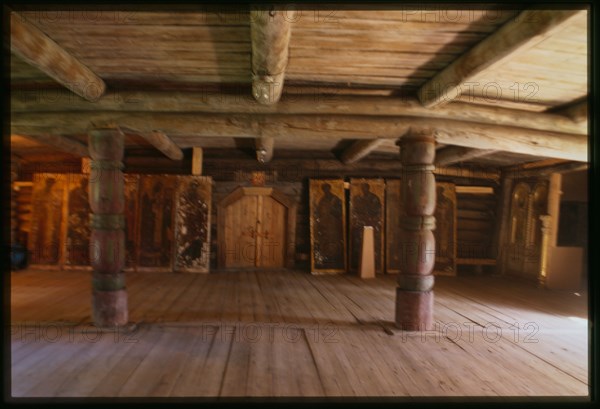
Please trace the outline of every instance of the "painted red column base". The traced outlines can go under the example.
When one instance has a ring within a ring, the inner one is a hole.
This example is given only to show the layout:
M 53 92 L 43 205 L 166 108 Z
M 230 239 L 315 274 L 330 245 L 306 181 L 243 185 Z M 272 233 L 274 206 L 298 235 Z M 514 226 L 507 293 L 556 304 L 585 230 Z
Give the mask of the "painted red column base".
M 433 310 L 433 305 L 434 295 L 433 291 L 407 291 L 397 287 L 396 292 L 396 310 L 395 321 L 397 328 L 407 331 L 425 331 L 434 329 Z
M 93 290 L 92 298 L 93 320 L 96 326 L 101 327 L 108 327 L 123 326 L 128 323 L 128 308 L 127 293 L 125 289 L 121 290 L 113 291 L 103 291 Z

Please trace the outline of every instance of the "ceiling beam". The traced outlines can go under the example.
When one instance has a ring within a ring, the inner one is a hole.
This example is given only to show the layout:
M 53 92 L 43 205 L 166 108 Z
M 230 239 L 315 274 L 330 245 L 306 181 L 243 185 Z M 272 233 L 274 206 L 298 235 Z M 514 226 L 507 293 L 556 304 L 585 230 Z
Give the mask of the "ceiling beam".
M 356 141 L 351 145 L 345 149 L 341 155 L 340 160 L 345 164 L 351 164 L 356 162 L 360 160 L 365 157 L 372 152 L 383 143 L 386 139 L 371 139 L 369 140 L 360 140 Z
M 198 145 L 202 142 L 194 139 L 207 137 L 250 138 L 267 137 L 293 139 L 302 144 L 301 138 L 320 140 L 357 139 L 357 134 L 362 139 L 390 138 L 396 139 L 405 134 L 410 127 L 430 127 L 435 129 L 437 143 L 481 149 L 492 149 L 544 157 L 580 161 L 588 161 L 588 139 L 586 135 L 579 135 L 443 119 L 404 117 L 372 117 L 345 115 L 257 115 L 241 114 L 237 115 L 181 113 L 58 112 L 47 113 L 36 112 L 32 113 L 12 113 L 11 118 L 11 133 L 28 135 L 47 134 L 60 134 L 65 135 L 85 133 L 90 123 L 99 126 L 103 124 L 117 124 L 122 127 L 144 133 L 159 129 L 168 134 L 179 147 L 184 148 Z
M 35 135 L 19 135 L 43 144 L 51 146 L 60 151 L 80 157 L 89 157 L 88 147 L 84 144 L 64 136 L 40 133 Z
M 438 166 L 446 166 L 454 163 L 466 161 L 477 158 L 492 154 L 497 150 L 482 150 L 457 146 L 448 146 L 437 151 L 435 157 L 435 164 Z
M 513 168 L 509 170 L 502 170 L 502 175 L 509 178 L 516 179 L 534 177 L 543 177 L 548 176 L 554 173 L 563 173 L 584 170 L 588 169 L 588 163 L 576 162 L 568 162 L 550 166 L 542 167 L 525 169 Z
M 13 90 L 11 94 L 10 106 L 11 112 L 102 111 L 135 112 L 172 112 L 274 114 L 330 114 L 374 116 L 408 116 L 457 120 L 498 125 L 504 125 L 548 131 L 581 134 L 587 134 L 588 130 L 586 124 L 576 123 L 568 117 L 555 113 L 542 113 L 497 107 L 454 102 L 436 108 L 435 110 L 424 108 L 416 98 L 403 98 L 372 96 L 364 96 L 284 95 L 278 103 L 271 106 L 256 104 L 250 95 L 242 95 L 194 92 L 168 92 L 164 91 L 144 92 L 123 91 L 109 92 L 102 99 L 92 104 L 64 90 L 33 91 Z
M 257 159 L 260 163 L 265 163 L 270 162 L 273 157 L 275 141 L 273 137 L 261 137 L 255 139 L 255 144 Z
M 450 101 L 460 95 L 467 82 L 478 74 L 486 70 L 490 70 L 505 63 L 517 53 L 525 51 L 551 36 L 572 21 L 582 10 L 533 10 L 524 11 L 501 27 L 462 55 L 424 84 L 419 89 L 418 96 L 423 106 L 430 108 Z
M 284 78 L 288 60 L 288 51 L 291 34 L 291 23 L 294 17 L 292 11 L 268 9 L 251 9 L 250 16 L 251 39 L 252 49 L 252 94 L 258 103 L 267 105 L 274 104 L 279 100 L 283 89 Z
M 143 138 L 170 159 L 175 160 L 183 160 L 184 155 L 181 149 L 173 141 L 168 135 L 161 131 L 157 130 L 152 130 L 148 132 L 141 132 L 125 127 L 121 127 L 123 132 L 137 135 Z
M 568 117 L 577 123 L 583 123 L 587 122 L 588 116 L 588 103 L 587 99 L 583 99 L 585 100 L 570 105 L 559 111 L 555 111 L 556 113 L 564 115 Z
M 22 59 L 86 100 L 95 101 L 104 94 L 106 87 L 104 81 L 77 59 L 65 50 L 22 16 L 14 12 L 10 12 L 10 33 L 11 51 Z

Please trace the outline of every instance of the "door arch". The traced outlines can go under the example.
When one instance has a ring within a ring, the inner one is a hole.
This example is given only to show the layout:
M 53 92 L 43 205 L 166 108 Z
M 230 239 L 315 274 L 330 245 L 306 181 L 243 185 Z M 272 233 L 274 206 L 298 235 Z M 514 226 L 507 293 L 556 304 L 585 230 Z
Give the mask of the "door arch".
M 273 187 L 238 187 L 217 204 L 217 213 L 218 265 L 220 269 L 290 268 L 294 267 L 296 203 L 286 195 Z

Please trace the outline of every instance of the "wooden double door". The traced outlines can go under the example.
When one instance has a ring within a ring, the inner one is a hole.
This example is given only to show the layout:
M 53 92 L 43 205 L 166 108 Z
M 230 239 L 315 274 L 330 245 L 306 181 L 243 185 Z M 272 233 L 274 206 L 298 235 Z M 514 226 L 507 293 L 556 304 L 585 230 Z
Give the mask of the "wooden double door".
M 291 214 L 295 209 L 287 198 L 270 188 L 254 187 L 237 189 L 222 201 L 218 208 L 219 231 L 218 238 L 219 267 L 227 269 L 282 268 L 289 265 L 288 255 L 290 247 L 290 222 Z

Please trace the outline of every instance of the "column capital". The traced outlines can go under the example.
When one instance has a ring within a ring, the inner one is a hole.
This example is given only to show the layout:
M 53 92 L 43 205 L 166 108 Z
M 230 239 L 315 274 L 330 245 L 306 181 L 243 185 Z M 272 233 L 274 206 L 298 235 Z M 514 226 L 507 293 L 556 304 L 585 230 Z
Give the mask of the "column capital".
M 430 141 L 435 142 L 435 132 L 436 132 L 435 128 L 429 127 L 410 127 L 406 133 L 402 137 L 399 142 L 402 143 L 402 140 L 409 140 L 413 141 L 417 140 Z

